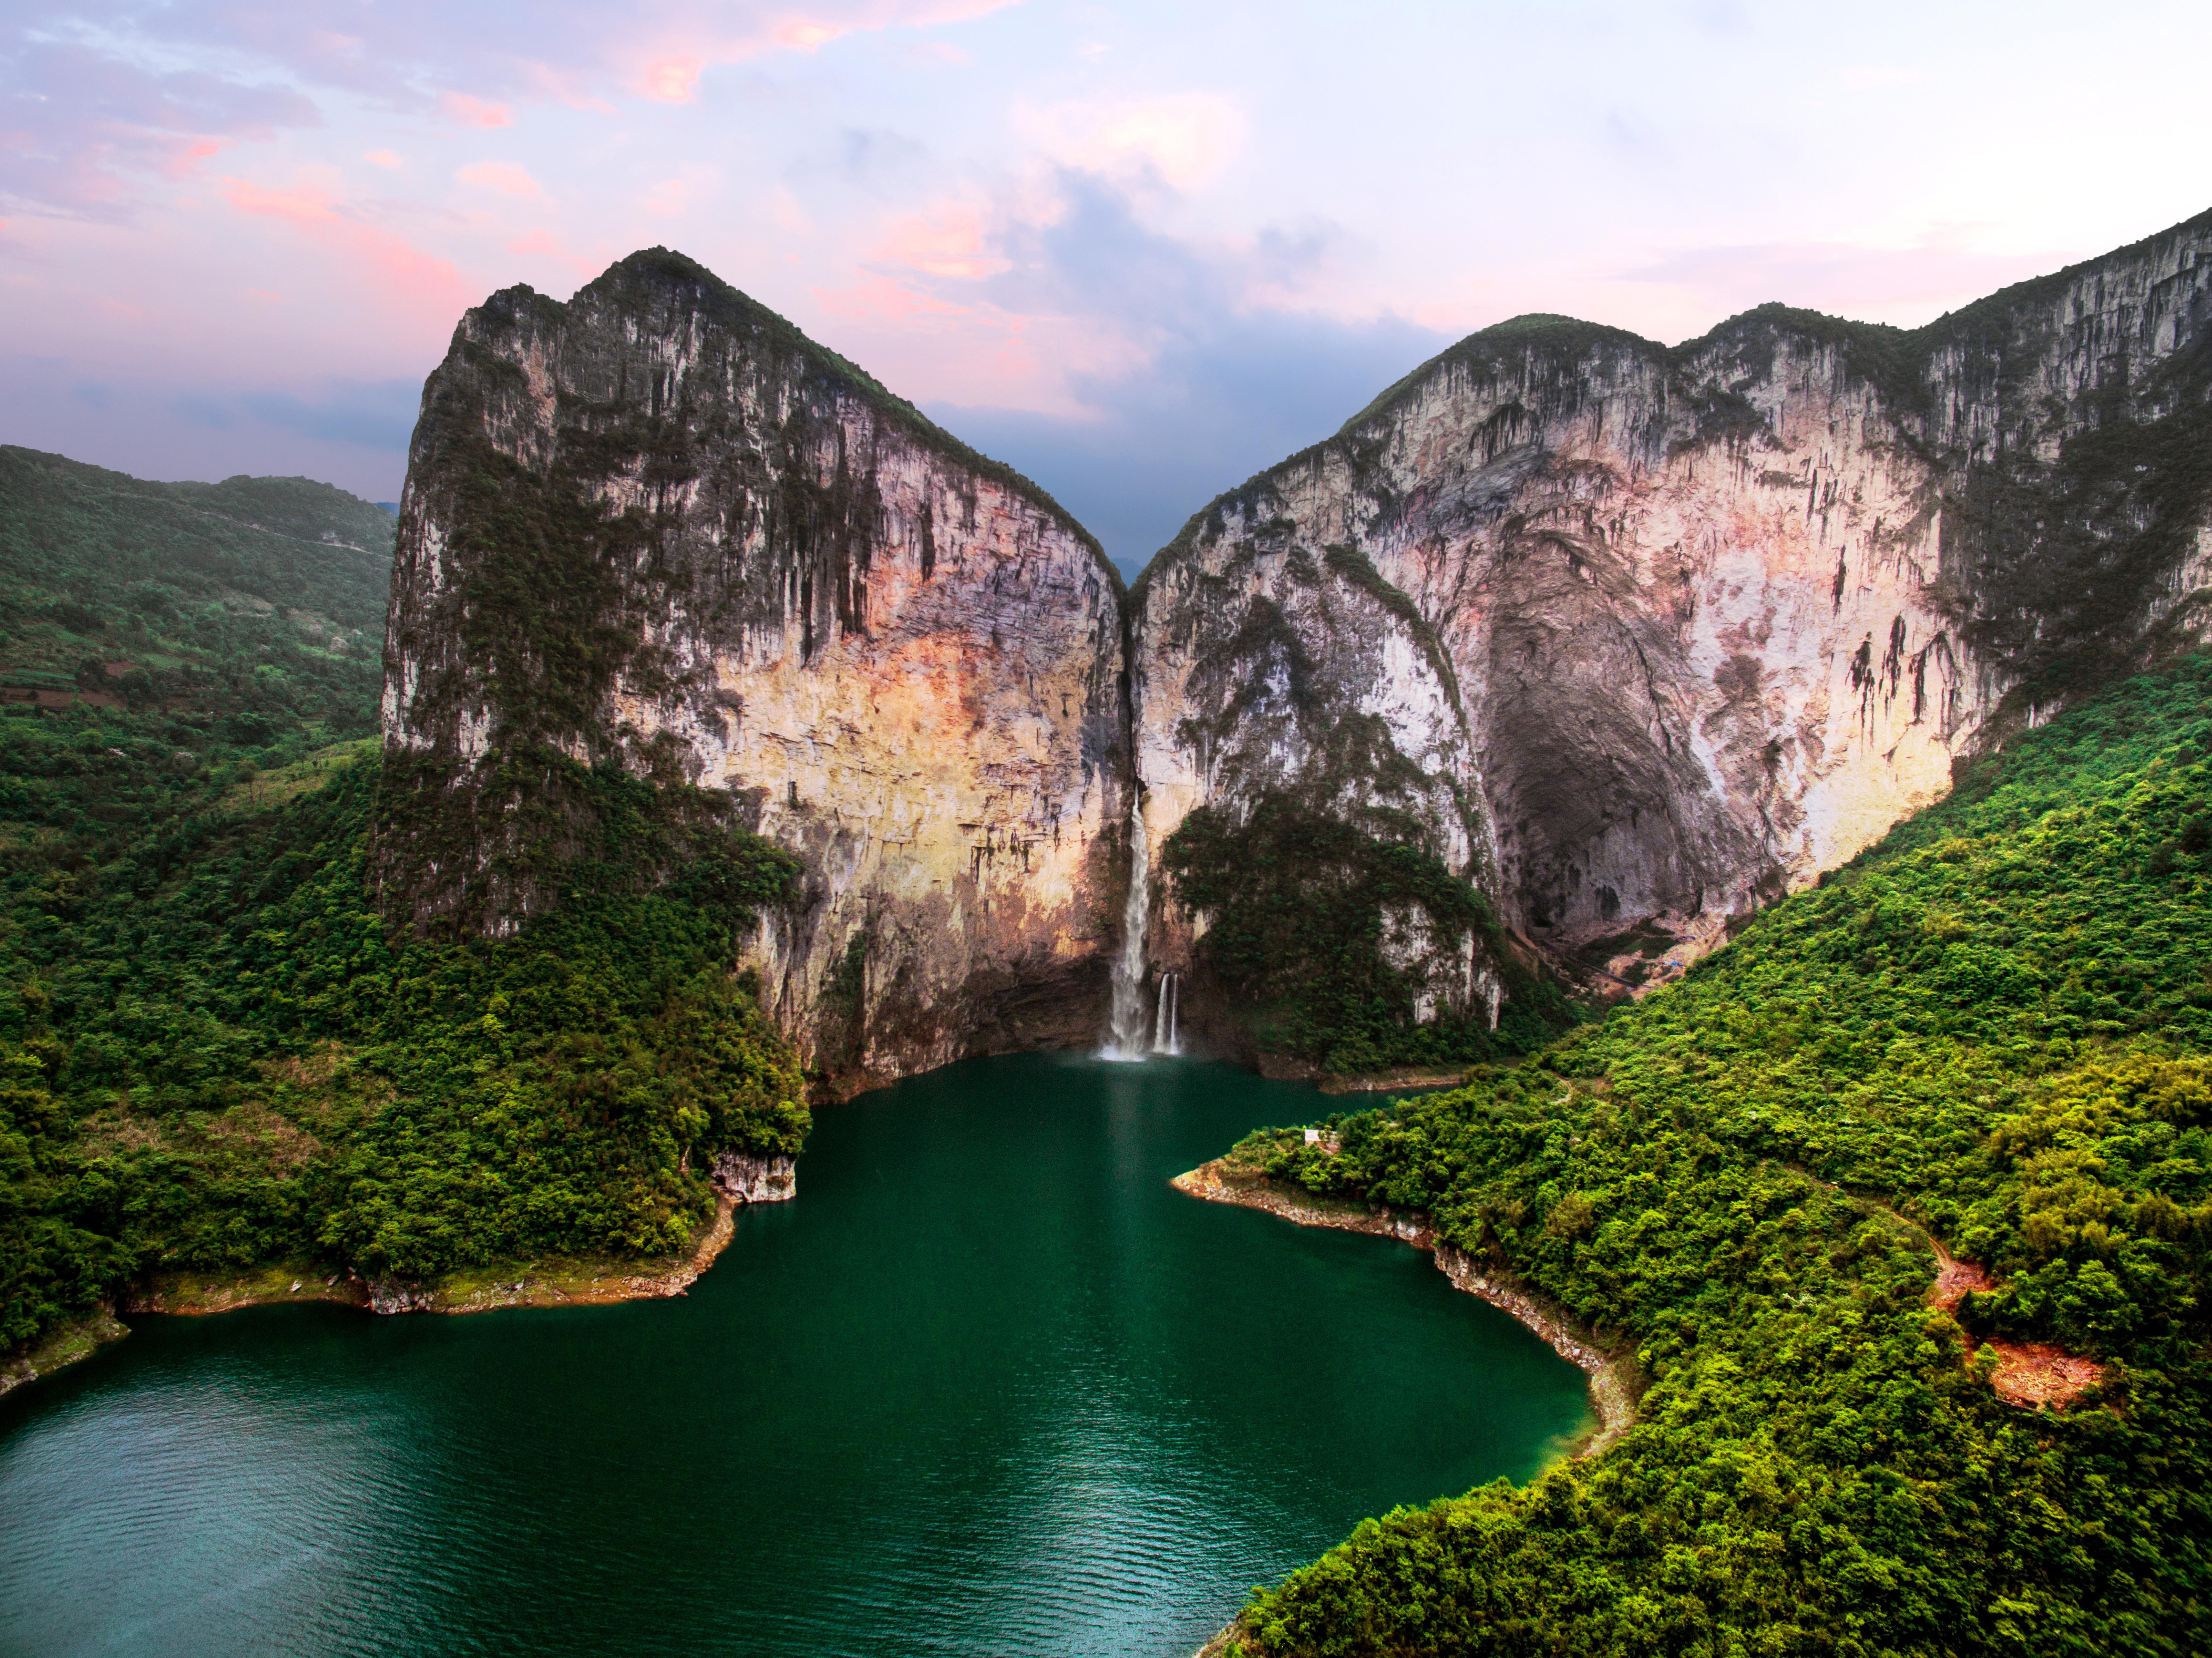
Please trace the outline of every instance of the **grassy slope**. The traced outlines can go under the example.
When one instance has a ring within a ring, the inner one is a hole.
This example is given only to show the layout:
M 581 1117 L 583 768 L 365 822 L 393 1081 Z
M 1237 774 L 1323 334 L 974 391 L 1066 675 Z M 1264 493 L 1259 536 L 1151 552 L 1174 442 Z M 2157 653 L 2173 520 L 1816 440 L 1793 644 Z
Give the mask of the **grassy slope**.
M 1680 984 L 1464 1090 L 1339 1121 L 1344 1151 L 1333 1159 L 1291 1134 L 1255 1136 L 1239 1152 L 1318 1191 L 1429 1207 L 1450 1240 L 1509 1266 L 1581 1316 L 1633 1342 L 1652 1381 L 1638 1430 L 1606 1459 L 1365 1523 L 1346 1544 L 1254 1600 L 1242 1626 L 1248 1648 L 1273 1655 L 1400 1653 L 2187 1652 L 2212 1642 L 2212 1363 L 2208 1363 L 2207 1251 L 2212 1245 L 2212 658 L 2130 683 L 2025 740 L 1815 890 L 1778 905 Z M 2106 1389 L 2063 1416 L 2025 1414 L 1996 1400 L 1960 1324 L 1924 1303 L 1934 1266 L 1923 1243 L 1850 1193 L 1892 1204 L 2005 1280 L 1959 1310 L 1973 1331 L 2057 1341 L 2108 1361 Z
M 0 711 L 0 1357 L 26 1345 L 149 1268 L 222 1272 L 279 1258 L 372 1275 L 426 1277 L 542 1254 L 656 1254 L 677 1246 L 712 1209 L 702 1167 L 715 1149 L 793 1150 L 806 1125 L 791 1060 L 729 968 L 733 932 L 789 885 L 789 860 L 728 828 L 722 802 L 578 769 L 570 786 L 598 806 L 603 831 L 574 868 L 573 901 L 557 920 L 507 943 L 451 949 L 388 936 L 370 906 L 362 873 L 382 776 L 372 732 L 378 669 L 351 638 L 381 624 L 390 522 L 368 504 L 295 479 L 155 486 L 25 451 L 0 451 L 0 602 L 11 661 L 56 677 L 78 652 L 151 665 L 140 680 L 86 671 L 105 702 Z M 331 547 L 323 536 L 383 537 L 383 550 Z

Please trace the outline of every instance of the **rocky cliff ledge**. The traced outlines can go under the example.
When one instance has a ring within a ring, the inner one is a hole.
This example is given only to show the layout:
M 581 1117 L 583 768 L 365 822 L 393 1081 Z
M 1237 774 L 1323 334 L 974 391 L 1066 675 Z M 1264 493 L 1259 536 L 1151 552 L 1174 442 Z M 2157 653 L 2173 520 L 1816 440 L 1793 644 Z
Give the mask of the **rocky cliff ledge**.
M 1647 917 L 1644 950 L 1682 960 L 1723 936 L 1727 920 L 1844 861 L 1951 786 L 1954 764 L 2048 717 L 2060 702 L 2204 634 L 2212 533 L 2212 214 L 2091 263 L 2009 289 L 1912 333 L 1765 306 L 1677 349 L 1559 317 L 1524 317 L 1470 337 L 1391 387 L 1329 440 L 1260 475 L 1201 511 L 1133 588 L 1135 750 L 1153 850 L 1200 804 L 1234 819 L 1285 790 L 1352 814 L 1392 809 L 1398 828 L 1486 888 L 1506 923 L 1558 955 L 1595 959 Z M 1168 883 L 1154 882 L 1161 965 L 1185 966 L 1193 931 Z
M 563 305 L 520 288 L 468 313 L 425 390 L 402 506 L 385 663 L 388 811 L 374 861 L 387 914 L 422 926 L 500 934 L 561 900 L 563 869 L 609 841 L 593 777 L 617 774 L 680 786 L 695 829 L 742 825 L 790 848 L 807 871 L 800 901 L 766 920 L 752 949 L 769 1008 L 836 1086 L 849 1087 L 1000 1048 L 1086 1040 L 1103 1022 L 1107 920 L 1117 913 L 1127 767 L 1121 582 L 1092 540 L 1039 489 L 956 441 L 854 368 L 682 257 L 657 250 L 625 259 Z M 663 863 L 680 867 L 693 841 L 680 833 L 655 841 Z

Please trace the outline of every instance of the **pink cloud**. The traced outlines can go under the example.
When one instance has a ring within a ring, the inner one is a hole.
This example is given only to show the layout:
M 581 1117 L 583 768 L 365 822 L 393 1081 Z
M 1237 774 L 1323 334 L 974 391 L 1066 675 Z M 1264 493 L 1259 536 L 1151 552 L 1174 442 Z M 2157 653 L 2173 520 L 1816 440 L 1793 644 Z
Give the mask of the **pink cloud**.
M 0 200 L 113 219 L 130 210 L 138 175 L 189 171 L 224 149 L 326 123 L 317 100 L 331 89 L 402 112 L 433 112 L 449 125 L 475 131 L 509 128 L 520 100 L 540 100 L 606 112 L 617 90 L 667 104 L 696 101 L 708 70 L 784 53 L 811 54 L 854 35 L 961 24 L 1020 3 L 1014 0 L 640 0 L 619 8 L 585 0 L 545 0 L 529 12 L 521 52 L 515 15 L 495 8 L 434 8 L 422 0 L 295 0 L 287 6 L 159 7 L 131 13 L 132 51 L 82 39 L 32 38 L 5 67 L 11 82 L 39 94 L 14 101 L 0 144 L 9 171 Z M 421 81 L 428 63 L 438 82 L 471 88 L 425 94 Z M 154 64 L 235 64 L 235 68 L 148 67 Z
M 1009 262 L 995 255 L 988 246 L 984 211 L 980 207 L 965 203 L 945 203 L 927 213 L 910 216 L 894 223 L 875 257 L 933 276 L 971 281 L 999 274 L 1010 268 Z
M 605 114 L 613 112 L 614 106 L 604 98 L 586 91 L 580 81 L 585 70 L 560 69 L 546 62 L 528 63 L 524 69 L 525 83 L 537 97 L 590 112 Z
M 1146 349 L 1093 316 L 1032 313 L 988 301 L 962 303 L 930 292 L 924 279 L 908 281 L 891 272 L 876 270 L 845 285 L 810 289 L 819 315 L 839 325 L 832 335 L 837 349 L 867 364 L 881 380 L 918 397 L 963 405 L 1023 410 L 1071 420 L 1087 420 L 1096 414 L 1073 391 L 1073 380 L 1101 376 L 1119 379 L 1149 360 Z
M 447 120 L 459 125 L 481 129 L 505 128 L 512 125 L 511 111 L 507 105 L 489 102 L 464 94 L 448 93 L 441 100 L 441 111 Z
M 1015 0 L 818 0 L 804 12 L 784 12 L 731 24 L 727 12 L 675 6 L 675 15 L 642 20 L 643 41 L 635 51 L 615 55 L 628 66 L 623 81 L 632 90 L 659 102 L 688 102 L 695 99 L 702 71 L 718 65 L 750 61 L 781 51 L 810 55 L 844 38 L 897 28 L 923 28 L 972 21 L 1021 3 Z
M 696 54 L 683 53 L 647 64 L 637 77 L 638 88 L 644 95 L 657 101 L 673 103 L 690 102 L 696 95 L 697 82 L 704 64 Z
M 975 315 L 974 308 L 955 305 L 907 287 L 881 275 L 867 275 L 853 286 L 835 289 L 816 288 L 811 292 L 825 313 L 850 320 L 905 325 L 929 316 L 957 317 Z
M 224 146 L 222 143 L 210 138 L 173 143 L 167 147 L 161 172 L 172 178 L 181 178 L 188 174 L 201 164 L 219 154 Z
M 520 256 L 550 258 L 586 279 L 597 276 L 605 261 L 589 258 L 574 252 L 550 230 L 540 228 L 506 245 L 507 252 Z
M 785 22 L 775 30 L 773 38 L 777 45 L 789 50 L 811 52 L 852 31 L 853 27 L 824 21 L 800 19 Z
M 331 197 L 310 185 L 288 191 L 264 188 L 243 179 L 228 178 L 222 180 L 226 197 L 238 210 L 261 216 L 274 217 L 298 225 L 319 225 L 336 222 L 337 216 Z
M 370 274 L 377 295 L 431 319 L 450 319 L 471 301 L 451 261 L 421 251 L 399 235 L 362 221 L 355 211 L 310 181 L 290 190 L 268 188 L 241 178 L 222 179 L 224 197 L 238 212 L 287 224 L 311 244 L 339 257 L 348 266 Z
M 1192 92 L 1131 100 L 1067 103 L 1018 115 L 1017 126 L 1054 158 L 1067 165 L 1109 175 L 1149 173 L 1176 189 L 1195 188 L 1216 179 L 1244 148 L 1249 125 L 1243 106 L 1224 94 Z
M 403 158 L 392 150 L 386 149 L 365 153 L 362 159 L 380 167 L 397 169 L 404 165 Z
M 537 180 L 522 167 L 512 163 L 495 161 L 479 161 L 459 168 L 455 176 L 462 182 L 521 197 L 534 198 L 542 197 L 544 192 Z
M 0 152 L 8 162 L 0 197 L 34 210 L 111 219 L 125 216 L 143 178 L 186 176 L 230 143 L 272 138 L 279 131 L 320 125 L 320 113 L 310 100 L 286 87 L 242 82 L 198 69 L 160 73 L 82 44 L 30 38 L 5 65 L 11 82 L 37 94 L 9 99 L 6 131 L 0 131 Z

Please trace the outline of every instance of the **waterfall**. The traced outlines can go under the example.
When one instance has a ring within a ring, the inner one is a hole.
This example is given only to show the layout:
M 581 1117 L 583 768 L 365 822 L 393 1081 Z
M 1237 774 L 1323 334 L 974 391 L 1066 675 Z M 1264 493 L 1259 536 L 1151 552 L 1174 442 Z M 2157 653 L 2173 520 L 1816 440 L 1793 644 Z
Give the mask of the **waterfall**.
M 1158 989 L 1152 1048 L 1155 1054 L 1176 1055 L 1180 1054 L 1178 1023 L 1179 1005 L 1179 975 L 1172 972 L 1163 974 Z
M 1133 780 L 1130 824 L 1131 868 L 1121 950 L 1113 967 L 1111 984 L 1111 1029 L 1101 1058 L 1133 1060 L 1144 1058 L 1146 1052 L 1146 1022 L 1145 1015 L 1146 939 L 1149 905 L 1149 854 L 1140 789 Z

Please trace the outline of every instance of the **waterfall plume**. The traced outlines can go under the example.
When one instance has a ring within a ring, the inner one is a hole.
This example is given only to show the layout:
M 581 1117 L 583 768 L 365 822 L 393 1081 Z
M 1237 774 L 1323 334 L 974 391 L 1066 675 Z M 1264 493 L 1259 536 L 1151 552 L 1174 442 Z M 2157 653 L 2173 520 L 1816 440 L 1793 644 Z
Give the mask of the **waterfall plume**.
M 1146 938 L 1149 906 L 1149 854 L 1140 786 L 1133 783 L 1130 822 L 1131 868 L 1121 948 L 1113 965 L 1111 984 L 1111 1029 L 1100 1057 L 1133 1061 L 1147 1056 L 1147 1036 L 1144 992 L 1146 975 Z
M 1168 972 L 1162 975 L 1158 990 L 1152 1049 L 1154 1054 L 1174 1055 L 1180 1054 L 1178 1023 L 1179 1007 L 1179 974 Z

